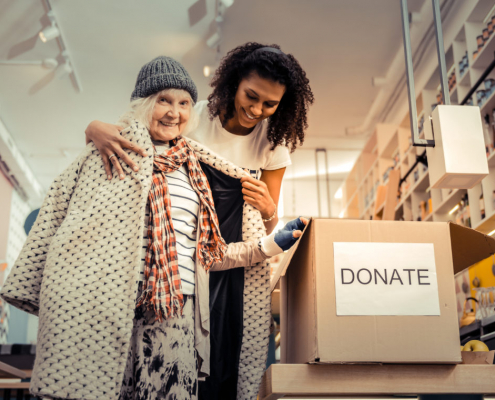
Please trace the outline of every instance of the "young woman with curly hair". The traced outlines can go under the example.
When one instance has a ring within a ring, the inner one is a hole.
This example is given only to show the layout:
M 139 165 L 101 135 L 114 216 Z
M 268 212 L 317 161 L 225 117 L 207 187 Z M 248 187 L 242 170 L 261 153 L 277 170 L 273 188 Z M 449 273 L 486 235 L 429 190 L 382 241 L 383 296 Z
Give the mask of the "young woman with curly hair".
M 306 74 L 294 57 L 281 51 L 278 45 L 267 46 L 257 43 L 247 43 L 232 50 L 223 58 L 210 83 L 213 89 L 207 100 L 196 103 L 195 110 L 199 118 L 198 127 L 187 135 L 192 139 L 203 144 L 221 156 L 251 172 L 239 181 L 226 181 L 209 176 L 215 203 L 223 205 L 217 208 L 222 236 L 233 241 L 242 240 L 241 222 L 239 217 L 242 213 L 230 199 L 237 197 L 259 209 L 269 234 L 278 223 L 277 210 L 282 181 L 286 167 L 291 164 L 289 153 L 303 142 L 307 123 L 307 112 L 314 99 Z M 209 377 L 199 385 L 199 399 L 255 399 L 266 360 L 270 315 L 269 272 L 263 270 L 255 279 L 256 283 L 268 279 L 268 287 L 263 283 L 257 291 L 251 290 L 252 276 L 245 277 L 244 267 L 231 270 L 211 273 L 209 281 L 210 305 L 211 368 Z M 118 158 L 135 171 L 138 167 L 123 149 L 130 149 L 144 156 L 144 151 L 121 136 L 119 126 L 93 121 L 86 130 L 87 141 L 93 141 L 103 158 L 108 179 L 112 179 L 112 164 L 120 178 L 124 179 L 124 172 Z M 249 328 L 255 325 L 261 326 L 263 332 L 255 347 L 265 349 L 255 355 L 250 344 L 254 330 Z M 246 311 L 260 308 L 254 316 Z M 253 304 L 254 297 L 266 299 Z

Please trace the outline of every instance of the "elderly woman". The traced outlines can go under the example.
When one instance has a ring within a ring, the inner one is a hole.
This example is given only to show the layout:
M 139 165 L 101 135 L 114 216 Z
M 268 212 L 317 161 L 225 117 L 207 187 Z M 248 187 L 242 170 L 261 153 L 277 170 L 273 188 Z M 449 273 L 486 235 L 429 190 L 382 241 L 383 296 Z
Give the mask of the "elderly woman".
M 293 220 L 279 233 L 257 240 L 226 244 L 220 233 L 220 227 L 209 182 L 200 162 L 241 177 L 242 170 L 181 137 L 191 123 L 192 107 L 197 98 L 197 88 L 181 64 L 169 57 L 158 57 L 141 68 L 132 97 L 131 110 L 122 120 L 126 126 L 122 134 L 135 145 L 147 150 L 149 157 L 135 157 L 140 171 L 127 174 L 124 180 L 107 180 L 99 154 L 92 144 L 54 181 L 41 208 L 38 218 L 1 292 L 2 297 L 12 305 L 39 316 L 37 355 L 31 381 L 31 393 L 44 398 L 88 399 L 196 399 L 198 378 L 209 374 L 209 311 L 208 272 L 253 265 L 295 244 L 306 221 Z

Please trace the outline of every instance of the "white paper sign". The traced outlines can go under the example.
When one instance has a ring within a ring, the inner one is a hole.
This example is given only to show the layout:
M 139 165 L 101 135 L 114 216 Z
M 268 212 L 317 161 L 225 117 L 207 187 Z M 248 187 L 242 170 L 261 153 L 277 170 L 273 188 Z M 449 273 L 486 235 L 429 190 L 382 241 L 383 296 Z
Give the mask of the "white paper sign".
M 338 316 L 351 315 L 416 315 L 429 316 L 440 315 L 439 300 L 436 269 L 433 243 L 384 243 L 362 242 L 334 243 L 335 290 L 336 294 L 336 310 Z

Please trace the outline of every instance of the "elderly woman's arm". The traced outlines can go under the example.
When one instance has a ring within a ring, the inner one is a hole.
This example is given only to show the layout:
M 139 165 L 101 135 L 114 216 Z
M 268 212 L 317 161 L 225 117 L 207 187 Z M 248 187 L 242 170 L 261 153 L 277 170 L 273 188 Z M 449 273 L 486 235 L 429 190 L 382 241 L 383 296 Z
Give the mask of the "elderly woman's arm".
M 80 156 L 60 175 L 54 180 L 47 193 L 35 222 L 30 231 L 20 253 L 11 270 L 0 292 L 0 296 L 8 303 L 21 310 L 38 316 L 40 295 L 45 265 L 54 237 L 65 219 L 72 194 L 77 183 L 80 169 L 90 149 L 86 148 Z
M 235 268 L 251 266 L 291 248 L 302 234 L 302 231 L 309 221 L 305 218 L 298 218 L 286 224 L 284 228 L 277 233 L 273 233 L 265 237 L 260 240 L 256 239 L 251 239 L 244 242 L 229 243 L 222 262 L 218 262 L 213 264 L 211 271 L 220 271 Z

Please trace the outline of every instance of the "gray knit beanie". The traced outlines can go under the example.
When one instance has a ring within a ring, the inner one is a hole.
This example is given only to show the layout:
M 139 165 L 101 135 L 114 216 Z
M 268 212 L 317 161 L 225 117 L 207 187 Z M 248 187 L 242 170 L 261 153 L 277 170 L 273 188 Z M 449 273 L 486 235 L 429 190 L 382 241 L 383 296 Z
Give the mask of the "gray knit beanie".
M 140 98 L 144 98 L 159 92 L 165 89 L 183 89 L 190 93 L 192 99 L 196 104 L 197 98 L 197 88 L 187 71 L 179 62 L 169 57 L 163 56 L 159 56 L 143 66 L 140 71 L 136 83 L 135 88 L 131 96 L 131 101 Z

